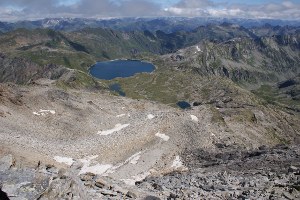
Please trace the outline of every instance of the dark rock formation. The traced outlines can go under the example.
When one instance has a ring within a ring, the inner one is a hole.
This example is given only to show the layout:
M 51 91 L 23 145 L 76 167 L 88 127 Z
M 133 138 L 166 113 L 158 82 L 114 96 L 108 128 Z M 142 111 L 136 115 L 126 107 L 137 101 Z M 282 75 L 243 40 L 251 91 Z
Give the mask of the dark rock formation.
M 0 82 L 11 82 L 19 84 L 26 84 L 32 81 L 36 80 L 40 78 L 47 78 L 55 80 L 62 76 L 66 71 L 67 73 L 67 69 L 61 66 L 50 64 L 42 66 L 40 66 L 28 60 L 21 58 L 10 58 L 3 54 L 0 54 Z
M 1 190 L 1 187 L 0 189 L 0 199 L 3 200 L 9 200 L 9 199 L 6 193 Z

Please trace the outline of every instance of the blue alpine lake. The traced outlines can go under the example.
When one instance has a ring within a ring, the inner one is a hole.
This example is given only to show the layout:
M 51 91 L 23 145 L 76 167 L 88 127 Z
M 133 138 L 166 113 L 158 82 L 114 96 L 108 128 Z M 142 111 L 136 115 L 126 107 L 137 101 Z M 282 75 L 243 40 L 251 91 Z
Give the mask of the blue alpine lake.
M 132 76 L 136 74 L 137 73 L 146 72 L 150 73 L 151 72 L 156 68 L 153 64 L 136 60 L 113 60 L 115 61 L 98 62 L 93 66 L 90 69 L 90 74 L 95 77 L 100 79 L 109 80 L 119 77 L 124 78 Z

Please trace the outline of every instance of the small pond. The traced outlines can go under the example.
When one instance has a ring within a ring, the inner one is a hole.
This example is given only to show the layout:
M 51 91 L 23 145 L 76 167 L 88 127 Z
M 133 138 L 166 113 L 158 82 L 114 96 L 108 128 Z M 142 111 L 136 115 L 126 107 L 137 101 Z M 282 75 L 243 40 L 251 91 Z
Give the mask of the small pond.
M 177 106 L 178 106 L 183 109 L 187 109 L 192 107 L 191 106 L 188 102 L 184 101 L 179 101 L 178 103 L 177 101 Z
M 113 60 L 115 61 L 98 62 L 93 66 L 90 69 L 90 74 L 95 77 L 101 79 L 110 80 L 119 77 L 124 78 L 132 76 L 136 74 L 137 73 L 147 72 L 149 73 L 155 70 L 155 66 L 153 64 L 136 60 Z

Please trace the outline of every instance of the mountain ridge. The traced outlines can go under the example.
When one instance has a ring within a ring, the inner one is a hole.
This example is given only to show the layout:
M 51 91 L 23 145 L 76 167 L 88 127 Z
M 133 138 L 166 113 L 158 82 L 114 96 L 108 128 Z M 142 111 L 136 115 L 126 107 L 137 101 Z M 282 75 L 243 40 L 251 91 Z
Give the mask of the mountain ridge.
M 0 31 L 5 32 L 20 28 L 26 28 L 30 29 L 41 28 L 49 28 L 54 30 L 65 31 L 73 31 L 81 29 L 84 27 L 103 28 L 109 28 L 117 30 L 127 31 L 140 30 L 138 31 L 151 30 L 155 31 L 160 30 L 165 32 L 170 33 L 182 30 L 191 31 L 199 26 L 210 24 L 218 24 L 227 23 L 238 24 L 247 28 L 264 26 L 265 24 L 269 24 L 273 26 L 300 26 L 300 21 L 286 20 L 264 19 L 243 19 L 235 18 L 231 19 L 223 18 L 205 18 L 197 17 L 193 18 L 177 17 L 159 17 L 157 18 L 124 18 L 102 19 L 69 18 L 49 18 L 37 20 L 29 21 L 5 22 L 1 22 L 0 27 Z

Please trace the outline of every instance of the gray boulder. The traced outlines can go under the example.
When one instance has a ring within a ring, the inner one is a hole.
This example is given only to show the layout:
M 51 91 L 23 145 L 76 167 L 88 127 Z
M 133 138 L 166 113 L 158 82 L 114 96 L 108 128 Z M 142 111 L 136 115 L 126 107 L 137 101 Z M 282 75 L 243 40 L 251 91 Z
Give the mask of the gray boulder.
M 10 154 L 8 155 L 7 155 L 1 158 L 0 161 L 0 171 L 3 171 L 1 172 L 8 170 L 13 166 L 14 166 L 15 162 L 15 161 L 12 155 Z

